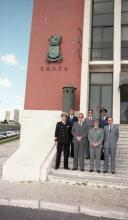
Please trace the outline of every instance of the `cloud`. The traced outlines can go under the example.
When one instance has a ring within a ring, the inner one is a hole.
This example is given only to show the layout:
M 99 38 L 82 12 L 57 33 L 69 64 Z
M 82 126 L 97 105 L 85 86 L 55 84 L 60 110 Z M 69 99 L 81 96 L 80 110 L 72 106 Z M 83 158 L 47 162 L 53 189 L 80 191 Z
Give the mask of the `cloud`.
M 20 62 L 19 62 L 14 54 L 8 54 L 1 56 L 0 59 L 2 62 L 10 66 L 13 66 L 20 65 Z
M 11 81 L 7 78 L 0 78 L 0 88 L 1 86 L 4 87 L 11 87 Z
M 15 67 L 16 66 L 21 70 L 26 72 L 27 70 L 27 66 L 26 65 L 22 65 L 22 63 L 18 60 L 14 54 L 10 54 L 8 53 L 5 55 L 0 56 L 0 61 L 5 64 L 9 66 Z

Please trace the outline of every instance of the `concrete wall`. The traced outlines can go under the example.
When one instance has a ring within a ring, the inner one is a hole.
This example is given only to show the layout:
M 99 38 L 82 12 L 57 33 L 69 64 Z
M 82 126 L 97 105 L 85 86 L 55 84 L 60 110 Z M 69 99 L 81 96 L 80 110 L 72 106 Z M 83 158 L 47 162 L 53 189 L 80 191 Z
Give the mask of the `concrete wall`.
M 77 87 L 76 96 L 76 110 L 79 110 L 80 95 L 81 63 L 80 56 L 81 58 L 81 49 L 82 37 L 81 33 L 83 28 L 83 22 L 84 0 L 62 0 L 64 1 L 56 0 L 35 0 L 33 16 L 31 36 L 29 57 L 28 72 L 26 89 L 25 104 L 25 109 L 40 110 L 62 110 L 62 87 L 68 84 L 72 84 Z M 63 37 L 61 45 L 61 52 L 63 57 L 63 61 L 59 64 L 57 63 L 53 63 L 47 64 L 45 60 L 48 50 L 48 40 L 50 36 L 56 34 L 61 34 Z M 77 52 L 79 49 L 79 54 Z

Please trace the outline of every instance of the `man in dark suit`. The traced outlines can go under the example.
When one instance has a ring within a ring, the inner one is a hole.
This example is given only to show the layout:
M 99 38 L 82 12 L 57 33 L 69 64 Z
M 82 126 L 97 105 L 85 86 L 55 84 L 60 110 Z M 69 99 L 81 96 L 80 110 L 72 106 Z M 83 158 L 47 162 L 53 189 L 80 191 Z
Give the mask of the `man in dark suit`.
M 70 125 L 72 129 L 72 127 L 74 122 L 78 121 L 78 118 L 75 116 L 74 111 L 75 110 L 71 109 L 69 110 L 69 114 L 67 118 L 67 121 Z M 71 132 L 70 135 L 70 143 L 71 151 L 69 147 L 69 156 L 70 154 L 73 159 L 74 155 L 74 151 L 73 136 Z
M 70 137 L 71 129 L 70 125 L 67 121 L 67 114 L 62 112 L 61 117 L 62 120 L 56 124 L 55 135 L 55 142 L 57 145 L 57 151 L 56 160 L 55 169 L 58 169 L 60 166 L 61 154 L 63 150 L 64 153 L 64 169 L 69 169 L 68 166 L 69 146 L 70 148 Z
M 77 170 L 78 168 L 78 158 L 79 156 L 80 164 L 80 170 L 83 171 L 84 171 L 84 157 L 85 145 L 87 141 L 88 131 L 88 127 L 85 121 L 84 120 L 84 115 L 83 113 L 79 113 L 78 117 L 78 121 L 73 124 L 72 131 L 74 147 L 74 157 L 73 166 L 73 170 Z
M 105 137 L 104 144 L 104 153 L 105 157 L 104 164 L 104 173 L 107 173 L 108 171 L 108 167 L 109 155 L 111 159 L 111 171 L 113 175 L 115 172 L 115 161 L 117 145 L 117 142 L 119 138 L 119 131 L 118 126 L 113 124 L 113 120 L 112 118 L 108 118 L 108 125 L 104 127 L 104 133 Z
M 103 108 L 100 110 L 99 126 L 99 128 L 105 129 L 103 128 L 108 125 L 108 120 L 107 113 L 107 109 Z M 104 151 L 103 153 L 104 149 L 103 148 L 104 148 L 103 146 L 101 155 L 101 160 L 104 160 Z
M 100 114 L 99 123 L 99 127 L 104 129 L 105 126 L 108 125 L 108 120 L 107 113 L 107 109 L 104 108 L 100 110 Z
M 94 119 L 93 116 L 93 109 L 89 109 L 88 112 L 88 116 L 85 120 L 86 124 L 87 122 L 88 128 L 89 129 L 93 128 Z M 86 159 L 89 159 L 90 157 L 89 141 L 87 137 L 86 149 L 85 150 L 85 155 Z

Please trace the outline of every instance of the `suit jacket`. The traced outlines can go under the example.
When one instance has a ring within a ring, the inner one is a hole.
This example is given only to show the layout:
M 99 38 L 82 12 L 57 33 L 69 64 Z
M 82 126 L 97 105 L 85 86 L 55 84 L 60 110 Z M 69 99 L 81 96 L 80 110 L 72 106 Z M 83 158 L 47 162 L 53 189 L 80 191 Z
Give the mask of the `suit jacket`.
M 85 119 L 86 124 L 87 122 L 88 128 L 93 128 L 93 125 L 94 119 L 93 117 L 91 122 L 88 117 Z
M 72 121 L 70 118 L 70 116 L 67 117 L 67 121 L 72 127 L 73 125 L 73 123 L 79 120 L 78 119 L 74 114 Z
M 109 129 L 109 125 L 108 125 L 104 127 L 104 148 L 110 148 L 108 147 L 115 148 L 117 147 L 117 142 L 119 138 L 119 131 L 118 126 L 114 125 L 113 126 L 110 133 Z
M 107 124 L 108 126 L 108 117 L 104 118 L 106 119 L 104 120 L 103 121 L 101 116 L 99 119 L 99 128 L 104 128 Z
M 61 122 L 63 121 L 59 122 L 57 122 L 55 132 L 55 138 L 58 143 L 62 143 L 69 144 L 70 142 L 70 137 L 71 127 L 69 123 L 67 121 L 65 125 Z
M 81 139 L 80 143 L 86 143 L 88 134 L 88 126 L 86 122 L 84 120 L 81 127 L 78 121 L 76 123 L 75 121 L 72 128 L 72 132 L 71 130 L 73 137 L 73 142 L 76 143 L 78 142 L 76 138 L 78 136 L 82 137 L 82 141 Z
M 104 138 L 104 130 L 102 128 L 98 128 L 94 129 L 96 128 L 92 128 L 90 129 L 89 130 L 88 137 L 90 145 L 91 147 L 92 145 L 92 143 L 96 143 L 99 144 L 95 147 L 102 147 Z

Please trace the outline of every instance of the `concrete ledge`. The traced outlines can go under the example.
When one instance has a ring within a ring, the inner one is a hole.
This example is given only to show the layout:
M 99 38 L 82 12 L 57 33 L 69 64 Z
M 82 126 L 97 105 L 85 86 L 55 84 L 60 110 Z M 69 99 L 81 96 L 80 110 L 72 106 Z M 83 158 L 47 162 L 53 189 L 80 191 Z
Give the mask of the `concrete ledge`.
M 12 199 L 8 201 L 8 204 L 9 206 L 22 207 L 26 208 L 39 209 L 39 201 L 37 200 L 18 200 Z
M 0 199 L 0 205 L 7 206 L 8 206 L 8 199 Z
M 102 210 L 92 209 L 81 206 L 80 208 L 80 212 L 79 213 L 81 214 L 90 215 L 98 217 L 102 217 L 111 218 L 123 220 L 126 219 L 125 216 L 125 211 L 120 211 L 106 210 Z
M 46 202 L 40 201 L 40 209 L 42 209 L 54 211 L 66 212 L 73 213 L 79 213 L 79 206 L 73 206 L 64 204 L 60 204 L 56 203 Z
M 0 205 L 7 206 L 12 206 L 25 208 L 29 208 L 42 210 L 46 210 L 64 212 L 79 214 L 82 214 L 90 216 L 100 217 L 104 217 L 112 219 L 123 220 L 127 220 L 128 218 L 128 213 L 127 209 L 123 209 L 123 211 L 106 210 L 100 209 L 89 208 L 87 207 L 76 205 L 74 206 L 66 204 L 61 204 L 49 202 L 45 202 L 40 200 L 29 200 L 31 199 L 25 200 L 7 199 L 0 199 Z

